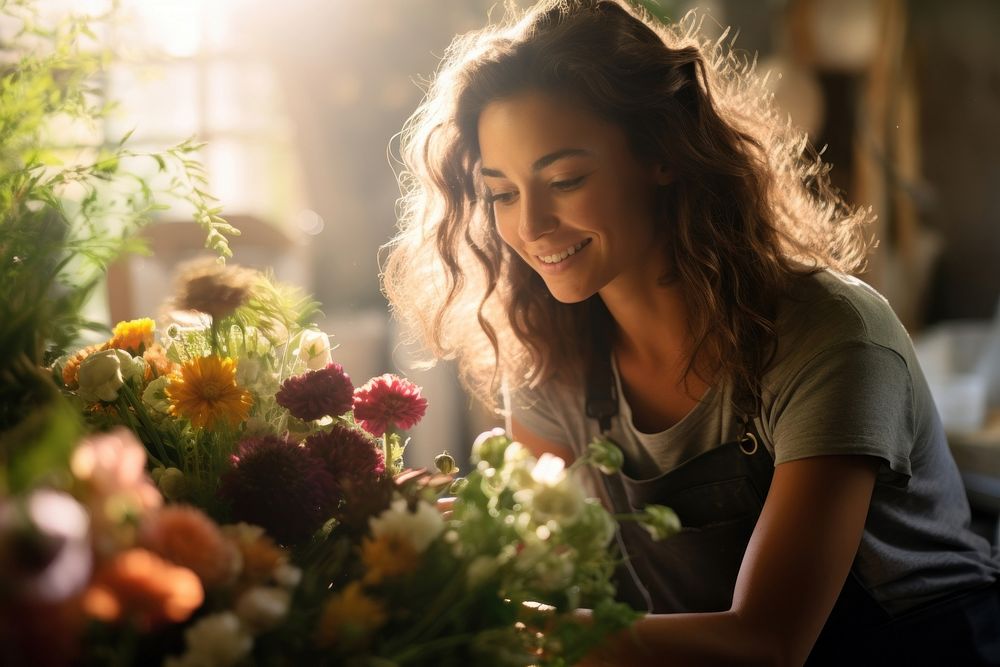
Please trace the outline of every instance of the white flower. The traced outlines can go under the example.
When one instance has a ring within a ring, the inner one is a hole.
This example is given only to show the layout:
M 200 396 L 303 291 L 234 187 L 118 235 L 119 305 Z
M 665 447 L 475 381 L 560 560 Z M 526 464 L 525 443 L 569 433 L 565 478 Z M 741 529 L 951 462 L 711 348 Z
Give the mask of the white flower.
M 235 609 L 236 613 L 245 624 L 256 632 L 262 632 L 276 627 L 286 616 L 290 607 L 291 596 L 289 592 L 283 588 L 256 586 L 243 593 L 236 602 Z
M 169 376 L 163 375 L 153 380 L 148 384 L 141 397 L 143 403 L 154 412 L 165 415 L 169 413 L 170 403 L 166 395 L 165 390 L 170 380 Z
M 238 359 L 235 377 L 237 384 L 243 387 L 251 387 L 256 384 L 261 374 L 262 366 L 261 362 L 257 358 L 250 356 L 243 356 Z
M 300 337 L 297 353 L 298 358 L 311 370 L 318 370 L 324 368 L 332 362 L 329 337 L 323 332 L 311 329 L 303 331 Z
M 79 388 L 78 393 L 86 402 L 99 400 L 110 402 L 117 400 L 119 390 L 128 379 L 142 374 L 144 367 L 141 359 L 137 361 L 127 352 L 117 349 L 111 349 L 93 353 L 81 362 L 78 375 Z
M 580 485 L 567 475 L 564 462 L 561 458 L 544 452 L 531 471 L 532 486 L 514 492 L 514 499 L 523 504 L 537 523 L 542 524 L 552 521 L 562 525 L 567 525 L 577 521 L 584 509 L 586 497 Z
M 499 564 L 496 558 L 485 555 L 479 555 L 469 565 L 466 572 L 466 584 L 469 589 L 473 589 L 487 582 L 496 573 Z
M 236 664 L 249 654 L 253 645 L 253 638 L 235 613 L 227 611 L 204 617 L 185 631 L 187 651 L 175 665 L 204 665 L 214 667 L 230 667 Z
M 302 578 L 302 571 L 301 569 L 286 562 L 282 561 L 274 568 L 273 577 L 276 582 L 287 589 L 295 588 L 300 582 Z
M 369 519 L 369 526 L 373 537 L 391 536 L 409 541 L 417 553 L 421 553 L 440 535 L 444 528 L 444 521 L 440 513 L 434 506 L 423 501 L 419 501 L 414 512 L 409 511 L 407 501 L 400 499 L 392 502 L 392 506 L 376 517 Z

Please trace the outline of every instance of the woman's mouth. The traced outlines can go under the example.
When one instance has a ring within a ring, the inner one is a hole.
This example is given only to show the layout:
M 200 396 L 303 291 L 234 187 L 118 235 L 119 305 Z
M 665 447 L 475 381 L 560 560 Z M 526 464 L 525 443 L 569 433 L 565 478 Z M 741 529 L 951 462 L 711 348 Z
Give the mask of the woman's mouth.
M 589 245 L 592 239 L 588 238 L 558 253 L 547 255 L 535 255 L 541 262 L 547 265 L 556 265 L 566 260 L 580 250 Z

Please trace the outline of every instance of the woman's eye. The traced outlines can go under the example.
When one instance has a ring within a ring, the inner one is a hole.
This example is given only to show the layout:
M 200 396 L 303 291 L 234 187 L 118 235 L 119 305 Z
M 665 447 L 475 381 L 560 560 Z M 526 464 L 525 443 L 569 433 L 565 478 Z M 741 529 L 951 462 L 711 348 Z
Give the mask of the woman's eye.
M 496 193 L 488 192 L 486 195 L 486 202 L 491 205 L 496 203 L 505 204 L 512 203 L 516 196 L 516 192 L 502 192 Z
M 581 185 L 586 177 L 584 176 L 580 176 L 575 178 L 563 180 L 555 181 L 552 182 L 552 187 L 558 190 L 566 191 L 571 190 Z

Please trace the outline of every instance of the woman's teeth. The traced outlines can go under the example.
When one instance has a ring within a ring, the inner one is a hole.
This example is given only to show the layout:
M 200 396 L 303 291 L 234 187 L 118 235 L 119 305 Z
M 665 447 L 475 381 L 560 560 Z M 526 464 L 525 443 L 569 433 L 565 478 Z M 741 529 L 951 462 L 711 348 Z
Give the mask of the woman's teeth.
M 587 239 L 559 253 L 546 256 L 539 256 L 539 258 L 543 263 L 550 264 L 559 263 L 583 248 L 591 241 Z

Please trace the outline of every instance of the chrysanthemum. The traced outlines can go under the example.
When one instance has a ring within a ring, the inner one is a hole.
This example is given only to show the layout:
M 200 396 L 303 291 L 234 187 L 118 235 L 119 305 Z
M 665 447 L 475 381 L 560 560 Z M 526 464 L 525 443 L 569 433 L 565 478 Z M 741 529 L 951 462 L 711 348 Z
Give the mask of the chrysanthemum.
M 341 591 L 332 595 L 325 605 L 317 628 L 316 643 L 321 649 L 336 646 L 355 647 L 366 644 L 374 632 L 386 622 L 388 615 L 380 603 L 365 594 L 359 581 L 352 581 Z
M 369 479 L 383 475 L 385 471 L 384 458 L 380 442 L 365 432 L 345 425 L 334 424 L 329 431 L 315 434 L 306 439 L 304 446 L 322 460 L 328 471 L 340 481 L 352 478 Z
M 155 328 L 154 320 L 147 318 L 140 319 L 120 322 L 113 328 L 113 335 L 107 346 L 111 348 L 123 349 L 135 355 L 140 355 L 153 344 L 153 336 Z
M 293 544 L 308 537 L 330 517 L 330 509 L 335 497 L 335 481 L 313 453 L 295 443 L 272 436 L 245 440 L 240 444 L 238 452 L 233 458 L 233 468 L 223 476 L 221 490 L 223 497 L 231 502 L 233 515 L 237 520 L 261 526 L 280 543 Z
M 349 376 L 338 363 L 331 363 L 322 369 L 310 371 L 285 379 L 275 397 L 278 404 L 287 409 L 296 418 L 308 421 L 319 419 L 326 416 L 340 416 L 352 408 L 354 388 Z
M 139 541 L 141 545 L 179 565 L 189 568 L 197 574 L 204 584 L 209 587 L 224 584 L 235 576 L 239 555 L 235 546 L 224 538 L 218 526 L 201 511 L 193 507 L 176 505 L 166 507 L 145 517 L 140 526 Z
M 420 387 L 405 379 L 391 374 L 385 374 L 371 380 L 354 392 L 354 415 L 359 424 L 366 430 L 376 436 L 381 436 L 393 425 L 401 429 L 408 429 L 417 424 L 426 412 L 427 402 L 420 394 Z
M 182 267 L 178 278 L 174 306 L 181 310 L 193 310 L 206 313 L 217 320 L 231 314 L 249 298 L 257 273 L 251 270 L 232 265 L 224 265 L 213 259 L 207 258 L 191 262 Z
M 252 402 L 250 393 L 236 384 L 235 377 L 236 364 L 233 359 L 208 356 L 192 359 L 181 366 L 179 373 L 173 376 L 164 391 L 171 403 L 170 415 L 188 418 L 195 427 L 209 428 L 220 422 L 234 426 L 247 419 Z
M 366 528 L 368 517 L 384 509 L 390 501 L 393 486 L 385 478 L 385 466 L 383 453 L 379 441 L 360 429 L 337 424 L 328 432 L 315 434 L 306 439 L 304 446 L 318 458 L 335 480 L 336 503 L 331 509 L 337 520 L 349 526 L 362 529 Z

